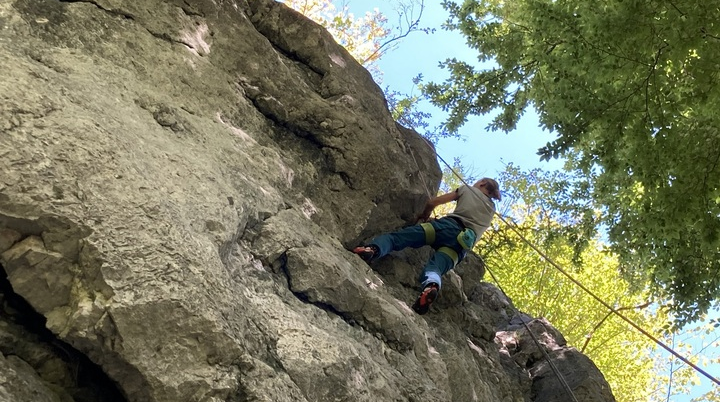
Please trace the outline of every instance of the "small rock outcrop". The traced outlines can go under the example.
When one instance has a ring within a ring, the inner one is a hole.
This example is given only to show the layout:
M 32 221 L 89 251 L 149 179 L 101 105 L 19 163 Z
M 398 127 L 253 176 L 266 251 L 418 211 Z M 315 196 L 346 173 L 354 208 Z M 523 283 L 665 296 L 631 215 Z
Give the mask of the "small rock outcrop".
M 427 316 L 416 316 L 408 306 L 416 292 L 415 276 L 427 249 L 395 254 L 370 267 L 346 250 L 366 237 L 409 223 L 437 188 L 441 176 L 431 146 L 411 130 L 398 126 L 389 114 L 383 94 L 366 71 L 319 26 L 273 0 L 145 0 L 15 0 L 0 2 L 0 255 L 2 308 L 0 315 L 0 401 L 244 402 L 249 401 L 563 401 L 567 398 L 519 320 L 526 320 L 498 290 L 483 282 L 483 262 L 472 256 L 451 273 L 438 304 Z M 614 401 L 602 375 L 588 359 L 569 347 L 547 322 L 534 320 L 529 325 L 580 401 Z

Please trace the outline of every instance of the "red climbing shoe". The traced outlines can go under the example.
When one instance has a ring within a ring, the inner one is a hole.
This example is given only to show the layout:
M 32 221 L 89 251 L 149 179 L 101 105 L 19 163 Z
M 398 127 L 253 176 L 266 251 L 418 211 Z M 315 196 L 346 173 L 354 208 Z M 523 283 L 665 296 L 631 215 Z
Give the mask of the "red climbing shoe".
M 352 251 L 356 254 L 367 263 L 369 263 L 375 259 L 379 253 L 379 251 L 377 247 L 373 245 L 367 246 L 361 246 L 357 247 Z
M 437 298 L 439 294 L 439 286 L 434 283 L 430 283 L 424 288 L 422 292 L 418 297 L 412 307 L 415 312 L 422 315 L 426 314 L 429 310 L 431 305 Z

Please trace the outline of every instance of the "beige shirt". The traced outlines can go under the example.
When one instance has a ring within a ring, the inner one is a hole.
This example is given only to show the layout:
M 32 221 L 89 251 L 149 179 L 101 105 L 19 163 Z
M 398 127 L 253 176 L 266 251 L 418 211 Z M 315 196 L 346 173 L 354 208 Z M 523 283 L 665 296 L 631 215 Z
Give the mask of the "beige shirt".
M 475 187 L 461 186 L 457 190 L 459 197 L 454 211 L 447 215 L 459 218 L 463 222 L 465 226 L 472 229 L 476 234 L 478 240 L 484 232 L 490 225 L 496 208 L 494 202 L 479 189 Z

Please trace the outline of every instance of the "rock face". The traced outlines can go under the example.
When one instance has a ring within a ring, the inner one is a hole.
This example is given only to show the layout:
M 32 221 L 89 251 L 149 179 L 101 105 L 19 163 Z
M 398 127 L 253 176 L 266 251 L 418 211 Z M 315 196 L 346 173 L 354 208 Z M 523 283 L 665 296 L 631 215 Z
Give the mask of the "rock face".
M 5 276 L 0 290 L 4 300 L 0 323 L 0 401 L 274 401 L 567 401 L 569 397 L 557 383 L 518 319 L 524 317 L 492 286 L 481 283 L 482 263 L 470 257 L 448 278 L 441 298 L 428 316 L 416 316 L 408 306 L 416 292 L 415 275 L 427 251 L 397 253 L 371 268 L 345 249 L 372 235 L 408 223 L 437 189 L 440 173 L 431 148 L 418 134 L 395 125 L 382 94 L 369 75 L 320 27 L 275 1 L 87 0 L 7 0 L 0 3 L 0 262 Z M 614 401 L 606 382 L 591 361 L 565 345 L 561 335 L 545 322 L 533 321 L 530 326 L 581 401 Z

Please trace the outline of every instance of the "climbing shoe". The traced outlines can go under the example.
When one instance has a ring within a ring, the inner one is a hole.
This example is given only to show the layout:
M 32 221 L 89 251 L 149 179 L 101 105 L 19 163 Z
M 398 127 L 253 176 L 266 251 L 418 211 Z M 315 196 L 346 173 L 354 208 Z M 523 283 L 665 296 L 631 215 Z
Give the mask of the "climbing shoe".
M 412 307 L 415 312 L 421 315 L 426 314 L 429 310 L 431 305 L 437 298 L 439 294 L 439 286 L 434 283 L 429 283 L 423 290 L 415 302 Z
M 369 263 L 375 259 L 379 255 L 379 250 L 377 246 L 371 245 L 366 246 L 361 246 L 357 247 L 352 251 L 356 254 L 367 263 Z

